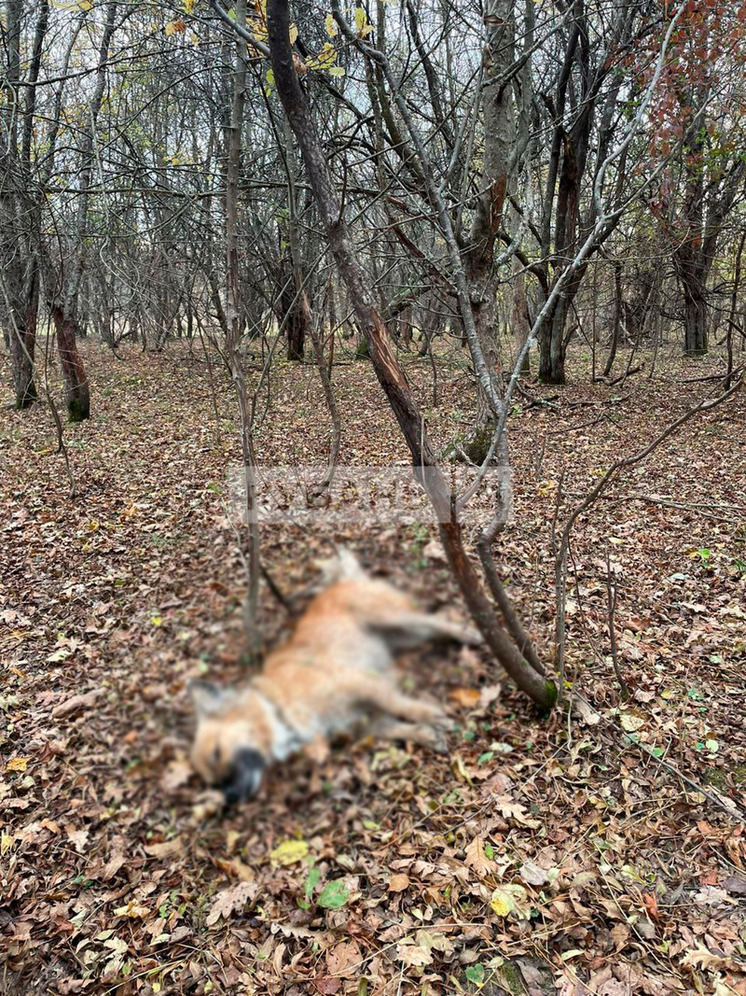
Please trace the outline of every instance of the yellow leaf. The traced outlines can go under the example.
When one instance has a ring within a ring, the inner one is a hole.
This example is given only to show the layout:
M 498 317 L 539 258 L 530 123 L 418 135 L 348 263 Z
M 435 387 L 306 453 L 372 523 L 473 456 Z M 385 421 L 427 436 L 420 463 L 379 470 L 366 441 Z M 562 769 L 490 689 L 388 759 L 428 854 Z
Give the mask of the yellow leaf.
M 330 76 L 341 77 L 345 75 L 346 71 L 344 67 L 338 66 L 331 66 L 328 71 Z
M 307 60 L 307 67 L 313 69 L 327 69 L 335 63 L 337 58 L 337 53 L 332 43 L 327 42 L 317 56 L 311 57 Z
M 361 34 L 367 23 L 367 15 L 363 7 L 358 6 L 354 10 L 354 16 L 355 24 L 358 34 Z
M 145 918 L 149 916 L 151 910 L 134 900 L 130 900 L 126 906 L 119 907 L 114 910 L 114 915 L 132 918 Z
M 182 32 L 186 29 L 186 24 L 183 20 L 179 19 L 174 21 L 167 23 L 165 27 L 165 32 L 166 36 L 170 36 L 176 33 Z
M 158 616 L 153 616 L 151 620 L 151 623 L 155 626 L 161 626 L 163 621 L 162 617 Z
M 325 23 L 325 27 L 327 34 L 331 37 L 335 37 L 338 33 L 339 29 L 337 24 L 332 14 L 330 13 L 326 15 Z
M 272 69 L 268 69 L 266 73 L 266 77 L 267 83 L 271 86 L 275 86 L 275 80 L 274 73 Z
M 301 861 L 307 856 L 309 849 L 307 842 L 303 840 L 286 840 L 279 845 L 269 854 L 272 861 L 281 865 L 287 866 Z
M 290 44 L 293 45 L 298 37 L 298 27 L 294 24 L 290 24 L 289 35 Z
M 489 905 L 498 916 L 504 917 L 509 914 L 518 919 L 528 919 L 531 913 L 531 909 L 526 889 L 522 886 L 515 884 L 507 884 L 494 890 Z
M 511 896 L 500 889 L 496 889 L 493 893 L 490 901 L 490 905 L 492 909 L 498 916 L 503 917 L 507 916 L 514 908 L 514 904 Z
M 16 757 L 8 762 L 6 770 L 11 771 L 23 772 L 27 770 L 28 758 Z
M 187 14 L 191 14 L 193 12 L 195 0 L 182 0 L 184 10 Z
M 0 835 L 0 855 L 4 855 L 13 845 L 13 838 L 9 835 L 4 832 Z
M 93 532 L 97 531 L 100 527 L 99 521 L 93 520 L 89 522 L 89 531 Z

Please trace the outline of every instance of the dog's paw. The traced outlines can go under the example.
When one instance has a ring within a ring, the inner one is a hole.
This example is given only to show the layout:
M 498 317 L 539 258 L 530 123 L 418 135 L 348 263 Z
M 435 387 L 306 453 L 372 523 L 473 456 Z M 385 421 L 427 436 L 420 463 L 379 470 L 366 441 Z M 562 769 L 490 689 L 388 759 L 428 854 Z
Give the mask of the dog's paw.
M 439 731 L 452 732 L 454 729 L 454 722 L 450 716 L 440 709 L 439 712 L 430 719 L 429 723 L 435 730 Z
M 443 754 L 448 752 L 448 744 L 444 733 L 444 729 L 433 726 L 428 726 L 422 728 L 419 732 L 418 741 L 432 751 Z
M 416 721 L 425 723 L 429 725 L 439 726 L 450 721 L 440 704 L 429 701 L 420 701 L 418 705 Z

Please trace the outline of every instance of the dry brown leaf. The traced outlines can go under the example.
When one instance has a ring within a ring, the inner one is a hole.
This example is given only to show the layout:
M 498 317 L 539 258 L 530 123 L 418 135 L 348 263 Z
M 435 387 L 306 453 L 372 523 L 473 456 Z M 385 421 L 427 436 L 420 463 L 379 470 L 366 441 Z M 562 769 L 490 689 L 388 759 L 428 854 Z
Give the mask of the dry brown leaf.
M 222 890 L 214 897 L 210 910 L 205 921 L 208 926 L 213 926 L 220 918 L 227 919 L 236 911 L 242 908 L 258 894 L 258 888 L 254 883 L 246 882 L 241 882 L 236 885 Z
M 256 880 L 256 875 L 253 869 L 238 858 L 234 858 L 229 860 L 221 859 L 216 859 L 216 864 L 227 874 L 240 880 L 246 882 L 251 882 Z
M 348 977 L 360 971 L 362 956 L 357 941 L 342 941 L 326 952 L 326 964 L 327 970 L 331 976 Z
M 88 828 L 76 829 L 72 824 L 65 827 L 68 840 L 73 844 L 77 852 L 82 854 L 88 841 L 89 836 L 89 832 Z
M 177 758 L 169 763 L 160 781 L 161 786 L 166 793 L 171 793 L 189 781 L 193 773 L 192 765 L 184 758 Z
M 549 876 L 545 870 L 529 859 L 527 859 L 522 865 L 519 872 L 523 880 L 528 884 L 532 886 L 539 887 L 545 885 L 549 880 Z
M 86 693 L 74 695 L 59 704 L 52 709 L 52 716 L 57 719 L 66 716 L 78 710 L 91 708 L 103 693 L 103 689 L 97 688 Z
M 477 836 L 473 838 L 467 847 L 465 853 L 465 862 L 468 867 L 472 868 L 479 877 L 484 877 L 495 870 L 495 863 L 487 857 L 484 851 L 484 846 L 481 838 Z
M 410 881 L 409 876 L 404 873 L 394 873 L 389 880 L 388 888 L 390 892 L 400 892 L 404 891 L 409 887 Z
M 449 699 L 466 708 L 472 708 L 479 704 L 481 697 L 481 691 L 478 689 L 462 687 L 451 689 L 449 693 Z
M 181 837 L 176 837 L 171 840 L 145 845 L 144 849 L 146 853 L 152 857 L 161 858 L 172 857 L 183 853 L 185 846 Z
M 415 966 L 422 967 L 431 964 L 434 959 L 429 949 L 412 943 L 401 942 L 397 947 L 397 957 L 405 966 Z

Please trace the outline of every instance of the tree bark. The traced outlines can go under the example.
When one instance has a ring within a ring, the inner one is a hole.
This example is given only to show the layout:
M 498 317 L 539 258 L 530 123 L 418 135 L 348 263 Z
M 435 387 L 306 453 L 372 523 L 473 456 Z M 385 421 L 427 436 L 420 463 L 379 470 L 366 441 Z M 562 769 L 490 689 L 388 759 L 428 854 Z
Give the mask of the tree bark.
M 56 333 L 63 378 L 67 411 L 71 422 L 80 422 L 90 417 L 90 390 L 85 368 L 76 345 L 77 324 L 67 318 L 61 305 L 52 304 L 51 315 Z
M 16 408 L 28 408 L 37 398 L 34 376 L 34 361 L 38 291 L 38 267 L 31 245 L 28 229 L 34 217 L 27 195 L 28 185 L 24 177 L 28 163 L 25 153 L 26 137 L 33 111 L 33 98 L 38 70 L 36 55 L 45 31 L 48 8 L 43 5 L 36 30 L 34 52 L 27 82 L 29 92 L 23 112 L 23 146 L 19 159 L 18 130 L 21 114 L 19 91 L 21 70 L 20 49 L 22 0 L 9 0 L 6 4 L 6 36 L 7 68 L 6 72 L 3 152 L 0 156 L 0 258 L 3 264 L 3 310 L 6 316 L 6 333 L 9 347 Z
M 495 377 L 498 361 L 498 332 L 494 259 L 494 247 L 502 222 L 503 210 L 508 187 L 510 155 L 515 136 L 511 84 L 502 78 L 513 62 L 515 43 L 513 0 L 486 0 L 483 16 L 485 34 L 482 61 L 483 74 L 482 85 L 484 136 L 484 163 L 466 260 L 466 268 L 472 312 L 477 333 L 491 376 Z M 480 390 L 478 406 L 477 432 L 490 415 L 490 405 Z

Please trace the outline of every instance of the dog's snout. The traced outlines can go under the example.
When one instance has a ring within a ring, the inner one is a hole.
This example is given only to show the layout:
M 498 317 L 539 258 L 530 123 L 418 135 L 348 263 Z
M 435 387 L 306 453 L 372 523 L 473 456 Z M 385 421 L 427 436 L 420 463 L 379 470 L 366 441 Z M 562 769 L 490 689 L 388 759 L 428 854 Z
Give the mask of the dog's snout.
M 228 777 L 222 787 L 226 805 L 230 806 L 244 801 L 252 797 L 258 792 L 267 763 L 262 754 L 256 749 L 248 749 L 239 750 L 232 760 Z

